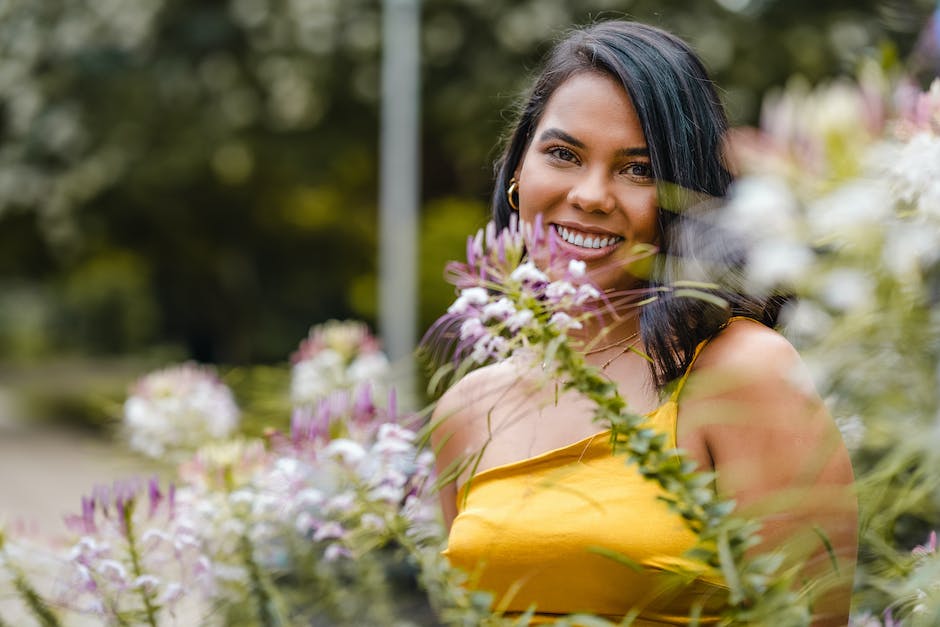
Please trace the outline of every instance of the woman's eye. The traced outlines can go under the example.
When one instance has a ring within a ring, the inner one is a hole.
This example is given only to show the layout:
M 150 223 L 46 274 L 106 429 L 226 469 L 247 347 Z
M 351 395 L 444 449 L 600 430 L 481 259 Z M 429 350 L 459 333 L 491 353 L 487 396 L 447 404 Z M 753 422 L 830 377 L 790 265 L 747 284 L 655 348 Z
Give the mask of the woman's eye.
M 562 146 L 551 147 L 547 152 L 552 156 L 557 159 L 568 162 L 577 163 L 578 159 L 574 152 L 567 148 Z
M 622 170 L 623 173 L 634 178 L 647 179 L 651 179 L 653 176 L 652 169 L 649 163 L 632 163 Z

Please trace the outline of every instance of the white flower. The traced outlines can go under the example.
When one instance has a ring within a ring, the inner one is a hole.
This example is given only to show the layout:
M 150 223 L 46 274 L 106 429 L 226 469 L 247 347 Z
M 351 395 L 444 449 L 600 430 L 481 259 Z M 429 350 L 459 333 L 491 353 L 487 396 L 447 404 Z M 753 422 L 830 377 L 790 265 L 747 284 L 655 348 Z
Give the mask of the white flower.
M 863 443 L 866 431 L 866 427 L 861 419 L 857 414 L 852 416 L 836 417 L 835 421 L 847 448 L 851 451 L 857 450 Z
M 390 504 L 396 504 L 402 501 L 404 497 L 404 490 L 399 486 L 385 484 L 373 488 L 369 493 L 369 498 L 376 501 L 384 502 Z
M 460 331 L 460 340 L 475 339 L 486 334 L 486 329 L 478 318 L 468 318 L 461 324 Z
M 372 448 L 372 452 L 381 454 L 394 453 L 406 453 L 413 450 L 412 444 L 416 436 L 414 432 L 394 423 L 385 423 L 380 426 L 377 436 L 377 440 Z
M 461 290 L 461 296 L 464 298 L 472 305 L 479 306 L 485 305 L 489 299 L 489 293 L 484 288 L 478 287 L 472 287 Z
M 534 313 L 528 309 L 524 309 L 515 313 L 506 320 L 507 327 L 513 332 L 515 332 L 527 325 L 534 319 Z
M 546 274 L 536 268 L 533 262 L 528 261 L 519 265 L 510 275 L 510 279 L 522 283 L 527 283 L 531 284 L 540 283 L 545 283 L 549 280 Z
M 325 447 L 324 452 L 328 457 L 338 458 L 348 465 L 354 465 L 364 458 L 366 454 L 362 446 L 357 442 L 343 438 L 339 438 L 332 441 Z
M 150 373 L 138 381 L 124 406 L 125 426 L 128 432 L 131 447 L 151 457 L 162 457 L 169 452 L 170 457 L 180 458 L 210 440 L 228 437 L 238 425 L 239 413 L 232 392 L 211 371 L 192 364 L 186 364 Z
M 817 305 L 807 300 L 799 300 L 782 311 L 781 317 L 785 325 L 787 335 L 799 339 L 812 339 L 822 337 L 829 333 L 834 323 L 832 317 L 824 310 Z
M 512 302 L 507 297 L 502 297 L 496 301 L 488 304 L 483 309 L 480 317 L 483 322 L 492 320 L 503 321 L 513 315 L 516 311 Z
M 494 336 L 490 337 L 481 337 L 475 344 L 470 356 L 471 360 L 477 363 L 484 363 L 491 358 L 499 358 L 504 357 L 508 349 L 508 343 L 506 339 L 499 336 Z
M 576 279 L 581 278 L 584 276 L 586 269 L 586 263 L 581 260 L 573 259 L 569 261 L 568 268 L 568 273 L 571 278 Z
M 581 305 L 590 300 L 594 300 L 600 298 L 601 294 L 595 287 L 589 284 L 583 284 L 578 288 L 574 303 L 577 305 Z
M 346 373 L 353 382 L 373 381 L 384 378 L 388 373 L 389 365 L 388 360 L 384 353 L 378 352 L 360 354 L 349 366 Z
M 866 228 L 880 228 L 892 213 L 893 203 L 888 186 L 881 181 L 863 180 L 852 181 L 810 203 L 807 209 L 807 225 L 815 238 L 825 241 L 835 238 L 843 238 L 846 233 Z
M 314 541 L 321 541 L 325 539 L 334 539 L 343 538 L 346 534 L 346 530 L 338 523 L 334 521 L 329 521 L 322 524 L 315 532 L 313 538 Z
M 552 302 L 557 303 L 564 299 L 567 296 L 573 296 L 577 294 L 576 288 L 570 283 L 566 281 L 556 281 L 549 284 L 545 290 L 545 296 Z
M 748 279 L 758 288 L 769 288 L 777 285 L 790 283 L 803 277 L 815 258 L 813 253 L 807 245 L 795 240 L 777 239 L 763 242 L 753 248 L 748 262 L 747 273 Z
M 922 269 L 937 261 L 940 256 L 940 246 L 937 245 L 938 237 L 936 230 L 926 228 L 922 225 L 911 222 L 902 222 L 896 221 L 885 231 L 886 238 L 882 253 L 882 260 L 890 272 L 899 280 L 903 280 L 913 277 L 918 277 Z
M 378 532 L 382 532 L 385 530 L 386 526 L 385 520 L 381 517 L 375 514 L 366 512 L 368 513 L 363 514 L 360 520 L 360 526 L 371 531 Z
M 825 302 L 832 307 L 844 311 L 867 308 L 874 302 L 874 286 L 871 277 L 860 270 L 845 268 L 840 268 L 829 273 L 824 282 L 822 296 Z
M 161 581 L 155 576 L 149 574 L 145 574 L 135 578 L 131 585 L 132 588 L 139 588 L 151 591 L 157 588 Z
M 552 326 L 563 333 L 570 329 L 582 329 L 582 324 L 567 314 L 562 312 L 556 312 L 551 317 L 548 324 Z
M 733 231 L 753 240 L 794 236 L 798 229 L 797 225 L 799 206 L 796 198 L 788 185 L 780 178 L 768 176 L 751 176 L 740 179 L 732 186 L 730 200 L 724 212 L 727 227 Z
M 127 570 L 121 563 L 111 559 L 107 559 L 100 561 L 97 565 L 97 570 L 100 575 L 106 578 L 108 578 L 118 583 L 125 584 L 127 583 Z
M 935 220 L 940 218 L 940 136 L 925 132 L 917 134 L 901 147 L 889 170 L 895 192 L 905 201 L 913 204 L 921 215 Z
M 324 559 L 328 562 L 332 562 L 342 558 L 348 558 L 352 556 L 352 554 L 348 549 L 337 543 L 330 544 L 324 552 Z

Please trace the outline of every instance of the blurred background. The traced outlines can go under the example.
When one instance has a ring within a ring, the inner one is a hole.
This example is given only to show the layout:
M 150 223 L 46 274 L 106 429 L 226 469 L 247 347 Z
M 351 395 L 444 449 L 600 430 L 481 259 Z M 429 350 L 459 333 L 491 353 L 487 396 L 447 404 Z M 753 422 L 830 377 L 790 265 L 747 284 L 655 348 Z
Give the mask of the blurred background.
M 376 324 L 382 2 L 378 0 L 7 0 L 0 4 L 0 418 L 13 415 L 91 424 L 110 417 L 132 379 L 152 367 L 188 359 L 234 367 L 252 364 L 284 364 L 311 325 L 333 318 L 355 318 Z M 626 17 L 665 27 L 691 42 L 713 71 L 735 125 L 757 122 L 762 95 L 798 75 L 811 82 L 855 72 L 861 57 L 876 57 L 883 63 L 921 64 L 918 40 L 937 4 L 932 0 L 538 0 L 503 2 L 482 0 L 425 0 L 421 7 L 420 46 L 421 91 L 418 334 L 444 310 L 454 294 L 441 278 L 445 260 L 462 257 L 466 235 L 485 223 L 492 165 L 516 100 L 551 41 L 571 25 L 611 17 Z

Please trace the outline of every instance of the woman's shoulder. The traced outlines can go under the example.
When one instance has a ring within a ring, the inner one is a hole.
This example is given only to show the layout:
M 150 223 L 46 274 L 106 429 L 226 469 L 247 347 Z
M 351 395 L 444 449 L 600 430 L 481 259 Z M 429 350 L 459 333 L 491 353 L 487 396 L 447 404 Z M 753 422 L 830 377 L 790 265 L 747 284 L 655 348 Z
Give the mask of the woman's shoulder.
M 525 378 L 525 370 L 516 359 L 508 359 L 481 367 L 471 371 L 450 386 L 442 395 L 436 403 L 432 418 L 434 424 L 450 423 L 448 431 L 459 428 L 470 419 L 484 414 L 513 387 Z
M 762 372 L 777 374 L 800 365 L 802 361 L 796 349 L 782 334 L 758 321 L 750 318 L 736 317 L 731 320 L 721 331 L 704 345 L 693 369 L 698 370 L 713 368 L 732 369 L 747 372 Z
M 780 333 L 755 320 L 747 318 L 735 318 L 715 336 L 704 345 L 691 370 L 688 396 L 714 397 L 727 394 L 736 397 L 750 394 L 766 399 L 796 395 L 808 399 L 817 398 L 817 393 L 810 373 L 795 347 Z

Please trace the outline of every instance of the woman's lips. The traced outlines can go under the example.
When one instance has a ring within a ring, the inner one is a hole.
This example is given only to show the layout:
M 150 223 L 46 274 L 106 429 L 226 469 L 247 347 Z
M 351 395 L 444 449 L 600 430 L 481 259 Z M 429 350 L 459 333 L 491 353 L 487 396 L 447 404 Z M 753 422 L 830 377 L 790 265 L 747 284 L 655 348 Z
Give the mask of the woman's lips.
M 553 223 L 549 226 L 550 236 L 554 239 L 557 246 L 571 255 L 581 259 L 597 259 L 610 254 L 624 241 L 623 237 L 610 234 L 586 232 Z M 591 247 L 584 246 L 586 242 L 591 244 Z

